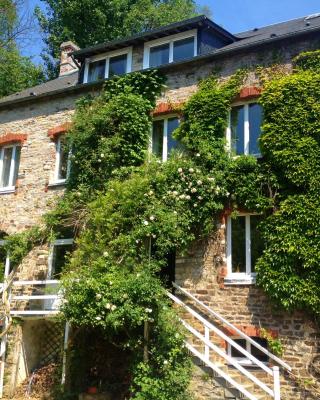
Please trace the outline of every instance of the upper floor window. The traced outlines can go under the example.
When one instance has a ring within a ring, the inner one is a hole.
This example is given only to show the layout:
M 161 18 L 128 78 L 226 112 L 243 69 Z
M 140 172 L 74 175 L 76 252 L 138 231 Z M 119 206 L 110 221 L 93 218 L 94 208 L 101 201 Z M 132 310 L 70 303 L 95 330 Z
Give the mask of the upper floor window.
M 151 142 L 152 153 L 163 161 L 166 161 L 171 151 L 176 148 L 179 148 L 179 143 L 172 136 L 173 131 L 179 126 L 179 120 L 177 116 L 166 117 L 168 118 L 154 119 L 153 124 Z
M 249 279 L 255 276 L 255 266 L 257 259 L 261 256 L 263 249 L 263 241 L 259 230 L 258 225 L 261 220 L 261 216 L 257 215 L 240 215 L 235 218 L 229 217 L 227 223 L 227 258 L 228 278 L 244 279 Z
M 157 39 L 146 43 L 144 50 L 144 68 L 155 67 L 165 64 L 185 60 L 193 57 L 197 55 L 197 30 L 192 30 L 190 31 L 171 36 L 161 39 Z
M 70 169 L 70 149 L 64 135 L 60 135 L 56 141 L 56 159 L 54 177 L 54 183 L 64 183 L 68 177 Z
M 13 190 L 15 189 L 15 185 L 18 174 L 20 159 L 21 145 L 8 145 L 4 146 L 0 149 L 0 191 Z
M 227 140 L 232 151 L 237 155 L 243 155 L 241 154 L 260 156 L 259 139 L 261 134 L 262 114 L 262 107 L 256 103 L 249 103 L 232 107 L 230 114 L 229 125 L 227 131 Z
M 122 75 L 126 73 L 131 72 L 132 54 L 132 47 L 123 49 L 94 57 L 86 61 L 84 76 L 84 83 L 87 83 L 106 79 L 116 75 Z

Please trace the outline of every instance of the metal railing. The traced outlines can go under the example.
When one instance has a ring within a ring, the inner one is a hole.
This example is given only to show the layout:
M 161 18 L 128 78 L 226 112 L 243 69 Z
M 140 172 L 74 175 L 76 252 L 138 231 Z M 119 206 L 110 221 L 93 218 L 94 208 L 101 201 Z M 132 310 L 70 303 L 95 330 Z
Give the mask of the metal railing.
M 188 350 L 214 371 L 218 375 L 250 400 L 257 400 L 256 394 L 249 391 L 247 387 L 238 382 L 218 365 L 218 364 L 210 359 L 211 353 L 227 362 L 228 367 L 230 365 L 249 380 L 254 387 L 258 387 L 266 394 L 275 400 L 280 400 L 280 375 L 279 366 L 274 366 L 271 368 L 263 362 L 258 359 L 241 346 L 234 340 L 228 336 L 219 328 L 210 322 L 176 296 L 168 292 L 167 295 L 173 302 L 184 309 L 193 317 L 202 324 L 204 334 L 201 333 L 182 318 L 180 320 L 184 326 L 204 347 L 203 354 L 192 344 L 188 342 L 185 344 Z M 245 339 L 269 357 L 290 371 L 291 369 L 287 364 L 260 345 L 228 321 L 226 320 L 184 289 L 175 284 L 173 284 L 176 289 L 194 301 L 217 319 L 237 333 L 241 338 Z M 242 365 L 238 360 L 227 353 L 224 348 L 219 347 L 210 340 L 210 333 L 212 332 L 239 352 L 255 366 L 273 378 L 273 388 L 270 387 Z
M 180 291 L 183 294 L 188 297 L 192 300 L 203 309 L 216 319 L 220 321 L 224 325 L 228 326 L 230 328 L 240 337 L 246 340 L 260 351 L 265 354 L 268 358 L 273 360 L 274 362 L 282 367 L 288 371 L 291 371 L 291 367 L 289 365 L 262 346 L 238 328 L 223 317 L 219 314 L 206 305 L 190 293 L 173 282 L 172 283 L 173 287 Z
M 23 295 L 15 294 L 11 294 L 11 305 L 10 314 L 16 316 L 28 316 L 45 316 L 54 315 L 59 313 L 59 307 L 62 300 L 62 294 L 60 293 L 58 288 L 59 284 L 59 280 L 29 280 L 23 281 L 19 280 L 12 283 L 13 288 L 24 288 L 32 290 L 36 287 L 42 286 L 55 288 L 56 289 L 54 294 L 21 294 Z M 32 302 L 38 300 L 36 301 L 43 300 L 43 303 L 39 305 L 41 309 L 36 310 L 34 309 L 22 309 L 17 306 L 17 302 L 22 301 Z

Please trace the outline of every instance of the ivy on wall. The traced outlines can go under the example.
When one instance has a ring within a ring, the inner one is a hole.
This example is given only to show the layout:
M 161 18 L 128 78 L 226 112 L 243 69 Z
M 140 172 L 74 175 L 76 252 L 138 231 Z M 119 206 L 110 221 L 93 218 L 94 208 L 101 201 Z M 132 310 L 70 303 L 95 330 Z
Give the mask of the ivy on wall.
M 264 117 L 263 134 L 260 141 L 265 162 L 269 164 L 271 171 L 278 183 L 278 194 L 275 200 L 275 212 L 267 218 L 263 225 L 263 230 L 266 248 L 256 267 L 258 283 L 262 286 L 269 296 L 288 310 L 301 309 L 319 317 L 320 313 L 320 236 L 319 231 L 320 209 L 320 63 L 319 51 L 300 54 L 295 60 L 296 68 L 293 74 L 266 82 L 261 99 L 261 103 L 264 109 Z
M 174 135 L 184 145 L 184 150 L 174 152 L 165 164 L 147 154 L 151 123 L 150 113 L 164 85 L 164 79 L 156 72 L 135 73 L 109 81 L 99 97 L 82 99 L 78 105 L 69 139 L 72 144 L 73 166 L 66 193 L 53 210 L 45 216 L 45 236 L 62 236 L 65 230 L 76 227 L 77 249 L 73 254 L 62 280 L 65 292 L 64 316 L 75 326 L 86 326 L 102 329 L 110 339 L 121 338 L 120 348 L 132 350 L 132 391 L 134 399 L 188 399 L 187 387 L 190 375 L 190 361 L 183 343 L 184 333 L 179 329 L 176 317 L 168 305 L 163 282 L 160 278 L 169 252 L 185 252 L 193 241 L 208 236 L 214 229 L 224 207 L 259 212 L 267 216 L 262 225 L 265 243 L 265 250 L 256 267 L 258 283 L 275 302 L 290 310 L 302 309 L 319 316 L 319 275 L 320 240 L 318 227 L 320 214 L 319 188 L 320 136 L 320 76 L 317 64 L 320 55 L 316 52 L 302 55 L 296 61 L 296 71 L 290 75 L 276 77 L 266 82 L 261 100 L 264 110 L 263 134 L 260 141 L 263 158 L 259 161 L 252 156 L 230 157 L 225 150 L 225 132 L 230 106 L 246 76 L 242 70 L 224 84 L 211 77 L 200 84 L 198 92 L 191 97 L 182 110 L 183 120 Z M 40 236 L 23 236 L 23 248 L 17 249 L 21 237 L 14 235 L 7 245 L 20 261 Z M 143 328 L 147 321 L 149 329 L 148 359 L 143 358 L 144 338 Z

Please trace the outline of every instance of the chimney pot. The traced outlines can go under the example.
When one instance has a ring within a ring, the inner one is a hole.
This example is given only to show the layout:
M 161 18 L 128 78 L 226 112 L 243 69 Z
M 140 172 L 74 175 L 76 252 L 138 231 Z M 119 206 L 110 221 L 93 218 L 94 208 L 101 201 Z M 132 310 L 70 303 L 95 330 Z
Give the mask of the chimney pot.
M 78 67 L 72 58 L 70 53 L 74 52 L 80 48 L 71 41 L 68 41 L 63 43 L 60 46 L 61 53 L 60 64 L 60 71 L 59 76 L 63 76 L 68 75 L 78 70 Z

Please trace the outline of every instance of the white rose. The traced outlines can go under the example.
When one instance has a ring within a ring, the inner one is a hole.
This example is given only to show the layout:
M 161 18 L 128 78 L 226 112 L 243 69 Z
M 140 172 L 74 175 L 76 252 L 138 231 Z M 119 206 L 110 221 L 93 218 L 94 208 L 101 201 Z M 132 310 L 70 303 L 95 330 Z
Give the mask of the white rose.
M 196 188 L 192 188 L 191 191 L 193 193 L 197 192 L 197 189 Z
M 152 217 L 151 215 L 149 219 L 152 221 L 156 220 L 155 219 L 155 218 L 152 214 Z
M 194 169 L 193 168 L 189 168 L 189 172 L 192 173 L 194 172 Z
M 145 220 L 143 223 L 143 224 L 147 226 L 149 223 L 149 222 Z
M 178 168 L 178 172 L 181 173 L 183 172 L 183 169 L 182 168 Z

